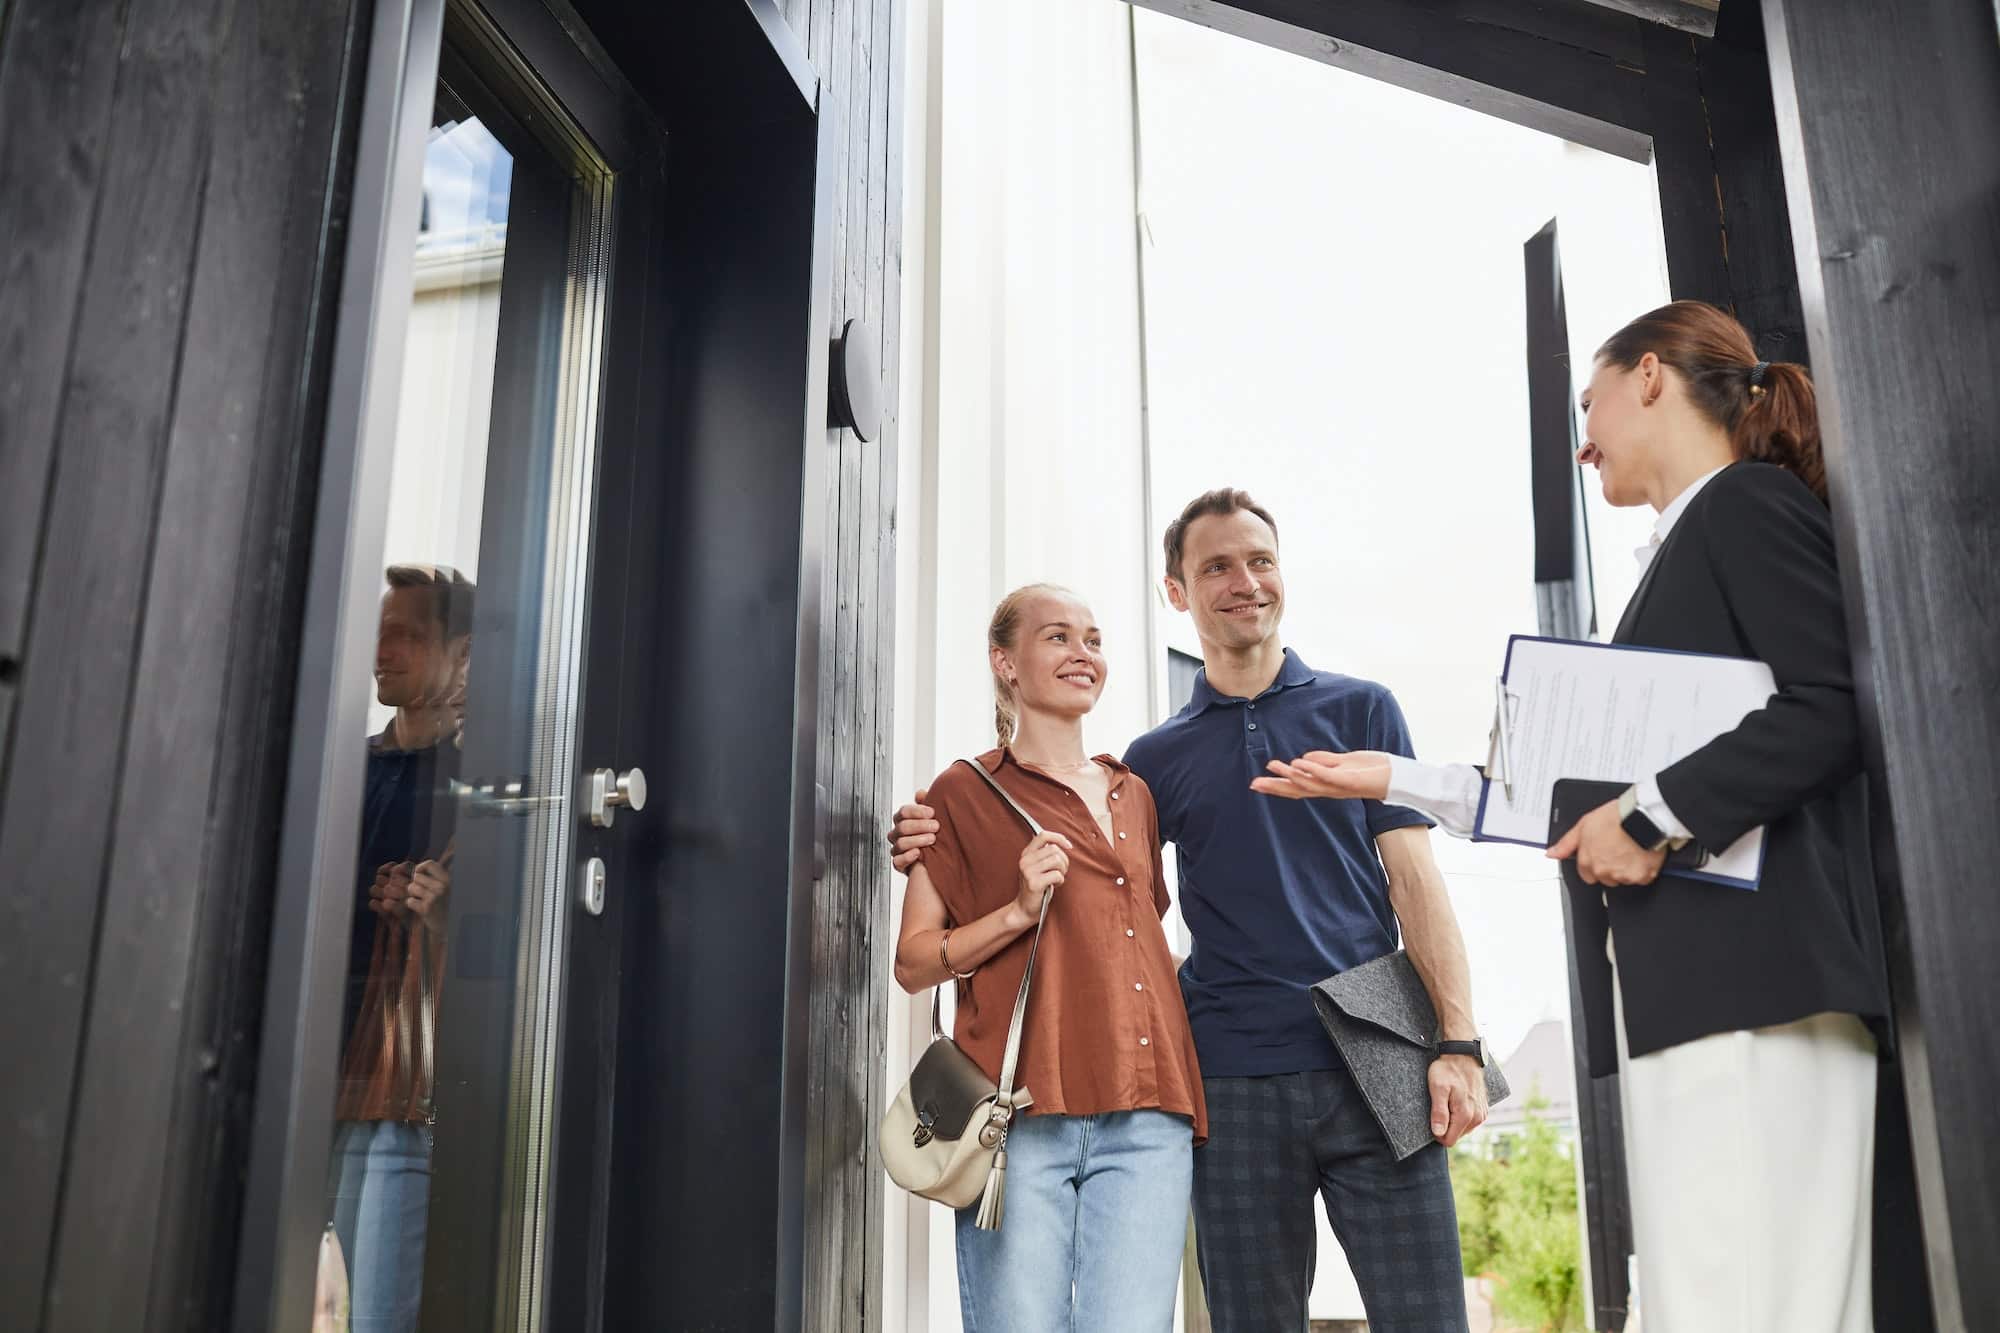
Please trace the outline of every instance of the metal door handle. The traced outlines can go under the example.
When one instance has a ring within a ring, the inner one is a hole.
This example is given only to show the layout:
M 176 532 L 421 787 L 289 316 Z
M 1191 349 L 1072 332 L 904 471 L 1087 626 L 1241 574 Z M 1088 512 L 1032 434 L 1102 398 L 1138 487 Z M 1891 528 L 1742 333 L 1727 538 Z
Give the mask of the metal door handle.
M 647 797 L 647 783 L 643 771 L 635 767 L 621 775 L 611 768 L 601 768 L 593 771 L 590 782 L 589 817 L 592 825 L 601 828 L 612 827 L 616 808 L 622 806 L 636 813 L 644 809 Z
M 448 787 L 450 795 L 462 803 L 468 816 L 485 816 L 528 815 L 544 807 L 561 804 L 564 798 L 557 796 L 536 796 L 527 794 L 527 781 L 523 779 L 467 783 L 452 777 Z

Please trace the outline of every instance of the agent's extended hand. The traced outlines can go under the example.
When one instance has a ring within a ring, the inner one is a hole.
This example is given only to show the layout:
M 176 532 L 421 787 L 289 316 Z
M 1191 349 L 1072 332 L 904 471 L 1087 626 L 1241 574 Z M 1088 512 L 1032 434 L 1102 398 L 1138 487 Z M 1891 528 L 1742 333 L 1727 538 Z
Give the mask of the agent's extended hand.
M 1668 855 L 1666 849 L 1648 853 L 1625 833 L 1618 812 L 1618 802 L 1613 800 L 1587 813 L 1546 854 L 1550 859 L 1563 860 L 1576 857 L 1579 875 L 1589 885 L 1622 886 L 1651 884 L 1658 876 Z
M 1267 767 L 1272 776 L 1258 777 L 1251 782 L 1252 789 L 1263 794 L 1291 799 L 1328 798 L 1361 798 L 1381 800 L 1386 798 L 1390 772 L 1390 757 L 1386 752 L 1362 751 L 1343 753 L 1313 751 L 1291 761 L 1272 760 Z
M 924 803 L 927 798 L 927 789 L 920 789 L 915 794 L 912 802 L 900 808 L 886 837 L 892 852 L 892 865 L 897 872 L 906 873 L 911 865 L 921 859 L 923 848 L 934 844 L 940 825 L 934 818 L 935 810 Z

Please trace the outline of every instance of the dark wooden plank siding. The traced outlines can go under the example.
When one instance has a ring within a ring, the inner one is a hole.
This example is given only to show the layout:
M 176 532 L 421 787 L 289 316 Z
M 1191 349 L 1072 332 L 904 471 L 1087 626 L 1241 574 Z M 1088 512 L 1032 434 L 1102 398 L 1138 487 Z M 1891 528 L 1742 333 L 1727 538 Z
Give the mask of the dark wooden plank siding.
M 0 860 L 11 881 L 0 926 L 0 1013 L 36 1016 L 17 1033 L 10 1077 L 29 1106 L 0 1151 L 0 1176 L 31 1227 L 8 1252 L 0 1325 L 36 1328 L 61 1292 L 43 1290 L 75 1127 L 78 1049 L 87 1017 L 114 1027 L 130 1017 L 115 1003 L 92 1012 L 99 947 L 143 927 L 125 886 L 107 878 L 106 814 L 122 797 L 127 718 L 138 656 L 135 629 L 144 607 L 191 263 L 201 223 L 212 5 L 132 9 L 118 38 L 117 89 L 101 154 L 90 166 L 98 188 L 53 435 L 56 463 L 25 627 L 21 684 L 6 783 L 0 790 Z
M 1726 23 L 1715 41 L 1647 24 L 1645 85 L 1672 294 L 1676 299 L 1700 299 L 1732 311 L 1752 332 L 1767 359 L 1805 362 L 1807 355 L 1766 58 L 1754 8 Z
M 823 575 L 818 781 L 822 801 L 823 867 L 815 898 L 807 1209 L 806 1327 L 833 1330 L 879 1326 L 883 1183 L 874 1135 L 882 1107 L 892 924 L 887 920 L 888 866 L 877 829 L 891 804 L 896 456 L 895 385 L 899 343 L 902 131 L 901 0 L 785 0 L 781 7 L 821 78 L 820 110 L 836 118 L 842 154 L 832 186 L 832 332 L 854 318 L 873 331 L 889 411 L 878 439 L 865 443 L 848 430 L 830 434 L 824 509 L 828 539 Z
M 100 1282 L 101 1272 L 148 1272 L 157 1236 L 159 1199 L 173 1126 L 169 1114 L 134 1122 L 133 1103 L 168 1109 L 182 1049 L 178 999 L 187 987 L 206 853 L 204 829 L 222 695 L 215 654 L 229 639 L 213 631 L 234 617 L 231 534 L 242 521 L 247 469 L 232 465 L 230 435 L 180 429 L 179 412 L 211 423 L 220 384 L 208 359 L 175 354 L 192 332 L 192 296 L 207 207 L 220 5 L 211 2 L 136 9 L 127 25 L 125 87 L 144 95 L 119 98 L 86 291 L 108 287 L 114 313 L 88 296 L 69 371 L 79 400 L 66 409 L 59 448 L 96 478 L 120 475 L 116 459 L 146 449 L 151 466 L 131 469 L 133 522 L 106 534 L 93 529 L 116 523 L 95 487 L 76 496 L 91 517 L 57 511 L 36 618 L 63 605 L 59 570 L 91 558 L 64 549 L 76 541 L 107 552 L 129 592 L 113 602 L 118 652 L 102 663 L 108 686 L 122 691 L 124 736 L 96 760 L 106 764 L 105 803 L 76 803 L 74 820 L 91 824 L 90 851 L 104 855 L 94 960 L 88 971 L 87 1023 L 75 1061 L 74 1095 L 45 1327 L 86 1330 L 143 1324 L 147 1293 L 137 1284 Z M 143 417 L 103 419 L 102 372 L 134 362 L 151 369 Z M 88 902 L 86 884 L 51 874 L 50 886 Z M 44 780 L 31 750 L 14 773 L 27 782 Z M 150 301 L 140 291 L 156 275 L 169 278 L 163 295 Z M 57 852 L 81 864 L 80 846 Z M 207 522 L 186 519 L 213 506 Z M 158 322 L 139 315 L 150 303 Z
M 1993 439 L 2000 408 L 2000 141 L 2000 53 L 1992 5 L 1981 0 L 1898 7 L 1893 23 L 1869 0 L 1765 0 L 1783 155 L 1826 437 L 1832 497 L 1874 789 L 1879 831 L 1876 848 L 1928 1250 L 1938 1328 L 1952 1330 L 2000 1328 L 2000 1145 L 1986 1129 L 2000 1085 L 1992 1055 L 2000 1001 L 1992 974 L 2000 936 L 1987 831 L 2000 804 L 2000 605 L 1993 596 L 2000 559 L 2000 456 Z
M 0 476 L 0 688 L 0 776 L 3 772 L 30 598 L 47 504 L 67 359 L 87 259 L 115 78 L 120 19 L 111 6 L 52 6 L 18 0 L 0 35 L 0 219 Z
M 190 1327 L 204 1323 L 236 1247 L 231 1164 L 241 1147 L 255 1010 L 263 999 L 257 971 L 223 963 L 255 956 L 265 946 L 269 885 L 253 872 L 275 856 L 277 796 L 290 715 L 284 688 L 293 670 L 287 634 L 299 611 L 295 588 L 275 572 L 303 555 L 306 533 L 295 512 L 309 487 L 319 414 L 302 393 L 313 348 L 314 259 L 326 233 L 328 160 L 338 125 L 339 58 L 353 13 L 340 4 L 300 10 L 280 0 L 232 5 L 213 66 L 201 233 L 193 265 L 149 583 L 179 596 L 150 600 L 141 629 L 120 801 L 115 812 L 107 901 L 52 1288 L 64 1301 L 61 1328 Z M 152 1271 L 149 1285 L 125 1289 L 97 1281 L 114 1235 L 132 1272 Z M 164 1113 L 136 1136 L 125 1108 L 135 1101 Z
M 0 1235 L 0 1325 L 12 1328 L 218 1327 L 225 1320 L 251 1059 L 298 613 L 296 564 L 323 385 L 314 337 L 340 129 L 337 111 L 353 11 L 339 2 L 301 13 L 279 0 L 74 5 L 15 0 L 0 56 L 0 234 L 9 238 L 0 285 L 0 344 L 13 371 L 4 383 L 0 561 L 6 657 L 20 661 L 12 726 L 1 735 L 0 1003 L 35 1021 L 13 1025 L 0 1168 L 11 1202 Z

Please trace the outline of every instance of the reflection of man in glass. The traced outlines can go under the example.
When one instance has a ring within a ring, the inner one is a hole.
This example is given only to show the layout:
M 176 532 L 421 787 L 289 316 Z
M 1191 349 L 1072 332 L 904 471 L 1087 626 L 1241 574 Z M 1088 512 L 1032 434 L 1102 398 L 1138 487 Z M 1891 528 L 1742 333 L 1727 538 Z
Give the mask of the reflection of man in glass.
M 454 831 L 450 781 L 458 772 L 474 586 L 445 566 L 390 566 L 381 611 L 375 669 L 378 702 L 397 709 L 385 731 L 370 739 L 361 822 L 356 906 L 350 952 L 335 1149 L 330 1188 L 333 1224 L 349 1274 L 353 1333 L 405 1333 L 416 1328 L 421 1292 L 432 1141 L 435 1016 L 443 968 Z

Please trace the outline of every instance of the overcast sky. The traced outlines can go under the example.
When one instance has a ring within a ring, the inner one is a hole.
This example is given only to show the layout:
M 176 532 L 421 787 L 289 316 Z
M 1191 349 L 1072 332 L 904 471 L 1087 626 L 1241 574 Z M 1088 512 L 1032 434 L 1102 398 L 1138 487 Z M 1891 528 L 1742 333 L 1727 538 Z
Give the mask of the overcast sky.
M 1247 487 L 1278 517 L 1288 597 L 1284 636 L 1313 666 L 1379 680 L 1399 696 L 1421 758 L 1478 760 L 1506 635 L 1535 631 L 1523 320 L 1523 242 L 1553 216 L 1559 219 L 1573 357 L 1579 366 L 1619 323 L 1668 299 L 1652 169 L 1142 9 L 1137 10 L 1143 206 L 1152 239 L 1145 258 L 1155 509 L 1163 521 L 1193 494 L 1218 484 Z M 1434 835 L 1472 955 L 1476 1010 L 1491 1042 L 1505 1055 L 1537 1019 L 1562 1013 L 1567 997 L 1560 906 L 1546 862 L 1530 849 L 1464 843 Z M 1651 510 L 1610 510 L 1595 493 L 1590 514 L 1601 623 L 1607 635 L 1637 578 L 1631 551 L 1651 532 Z M 1166 613 L 1170 643 L 1199 652 L 1185 618 Z

